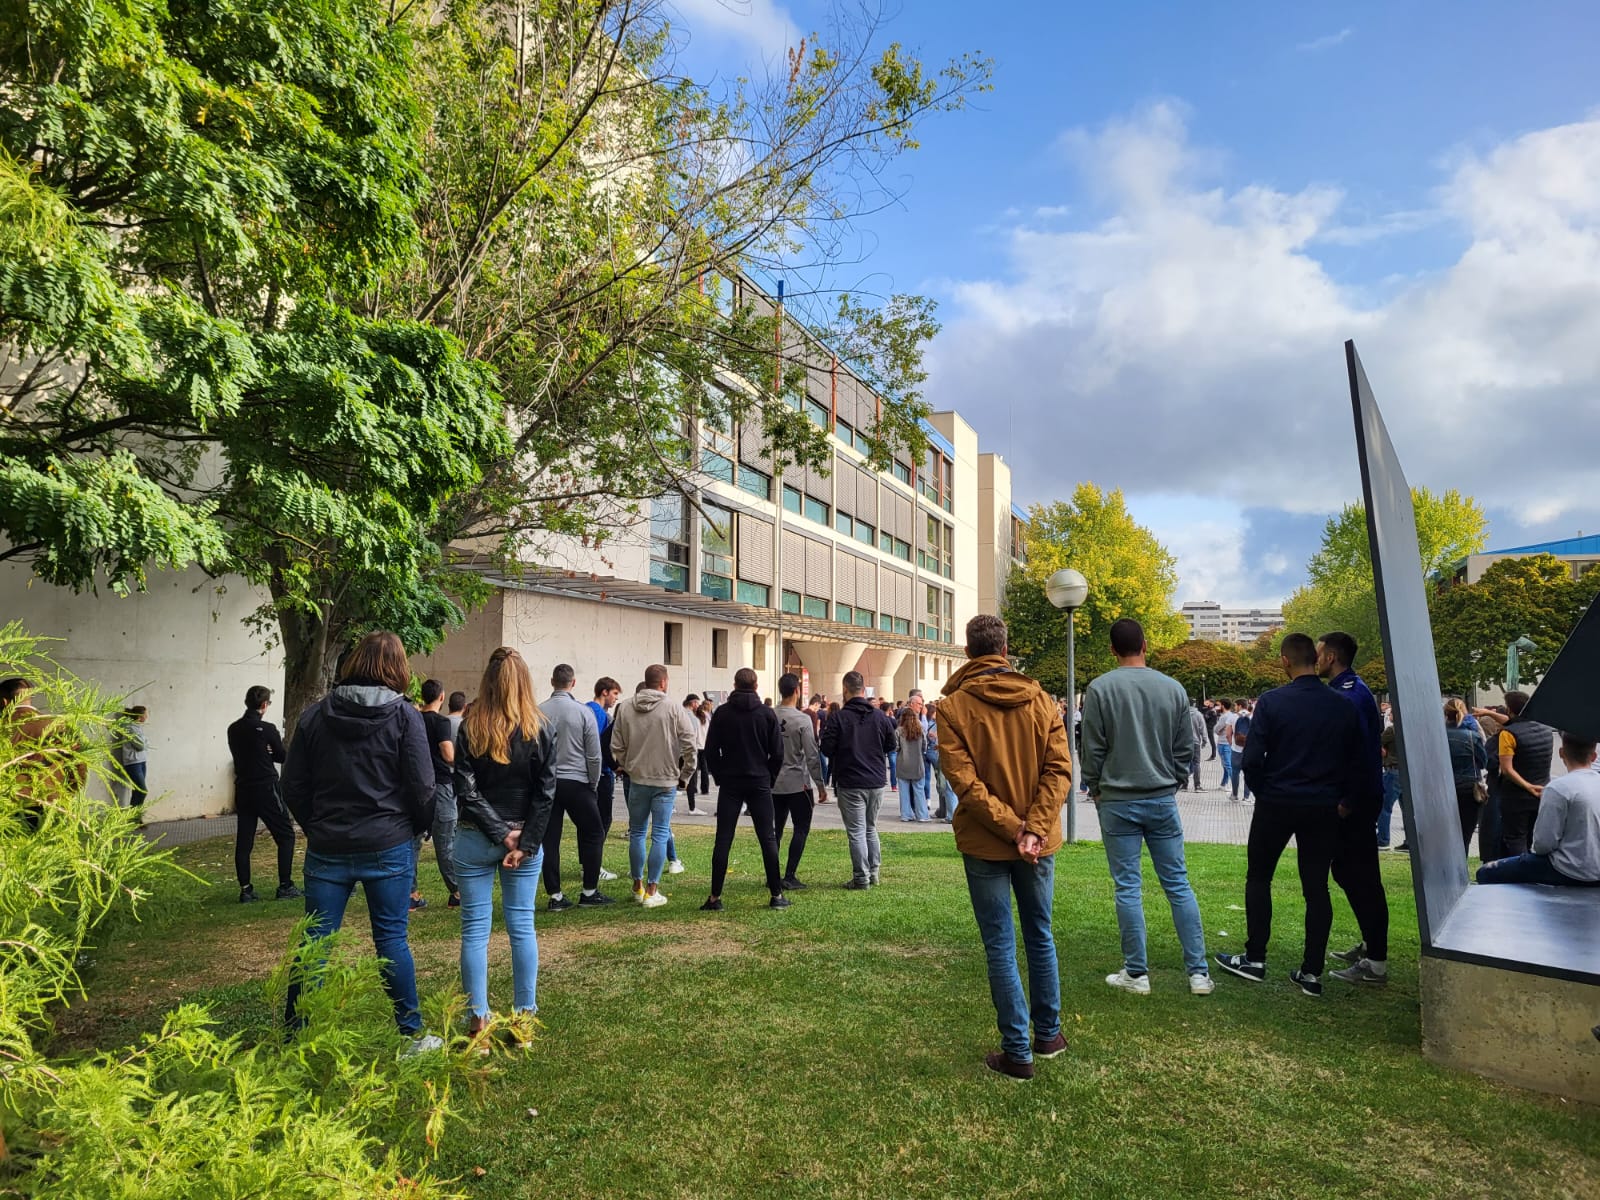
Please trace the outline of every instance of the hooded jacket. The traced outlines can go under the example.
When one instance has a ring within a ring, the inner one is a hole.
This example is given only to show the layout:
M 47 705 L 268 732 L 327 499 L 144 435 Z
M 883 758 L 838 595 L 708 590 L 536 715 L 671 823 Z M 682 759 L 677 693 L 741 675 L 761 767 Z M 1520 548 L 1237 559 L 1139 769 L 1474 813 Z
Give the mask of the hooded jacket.
M 690 716 L 677 704 L 669 702 L 665 693 L 646 689 L 623 701 L 617 706 L 612 734 L 612 754 L 618 771 L 628 776 L 630 782 L 654 788 L 676 788 L 697 765 L 697 749 Z
M 1013 670 L 1002 655 L 974 657 L 945 684 L 939 710 L 939 748 L 942 771 L 960 800 L 952 822 L 957 848 L 965 855 L 994 862 L 1020 859 L 1016 841 L 1024 829 L 1043 839 L 1042 855 L 1054 854 L 1061 844 L 1061 809 L 1070 796 L 1072 769 L 1069 746 L 1059 707 L 1034 680 Z
M 783 740 L 783 765 L 773 785 L 774 794 L 784 795 L 811 791 L 814 785 L 818 788 L 825 786 L 814 725 L 811 715 L 802 710 L 789 706 L 781 706 L 777 713 Z
M 387 850 L 406 842 L 432 827 L 434 769 L 422 716 L 401 694 L 380 685 L 347 681 L 302 713 L 282 774 L 282 799 L 306 834 L 308 850 L 320 853 L 349 855 Z
M 764 705 L 756 691 L 737 690 L 711 716 L 705 744 L 706 765 L 720 786 L 771 788 L 781 769 L 784 758 L 783 736 L 777 713 Z
M 840 710 L 828 719 L 821 736 L 821 752 L 828 758 L 831 780 L 836 789 L 880 789 L 885 787 L 888 754 L 896 750 L 894 726 L 890 718 L 863 696 L 855 696 L 847 700 Z

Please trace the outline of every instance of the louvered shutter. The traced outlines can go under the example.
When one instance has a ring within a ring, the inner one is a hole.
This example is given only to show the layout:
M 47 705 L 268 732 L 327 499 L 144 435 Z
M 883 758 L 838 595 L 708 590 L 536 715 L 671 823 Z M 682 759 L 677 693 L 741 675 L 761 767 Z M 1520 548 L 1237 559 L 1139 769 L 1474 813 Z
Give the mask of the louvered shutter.
M 857 557 L 854 561 L 857 580 L 855 605 L 875 611 L 879 611 L 877 591 L 877 566 L 869 560 Z
M 832 551 L 829 544 L 809 539 L 805 540 L 806 572 L 806 594 L 818 597 L 827 598 L 832 595 Z
M 856 469 L 855 516 L 875 526 L 879 526 L 878 505 L 878 485 L 877 478 L 867 470 Z
M 783 534 L 781 550 L 782 566 L 782 588 L 797 593 L 805 592 L 806 572 L 806 562 L 805 547 L 808 540 L 793 532 Z
M 737 521 L 738 544 L 737 549 L 739 579 L 769 586 L 773 583 L 773 523 L 741 512 Z
M 857 603 L 856 594 L 856 574 L 851 556 L 839 550 L 836 555 L 835 586 L 834 599 L 841 604 L 853 606 Z

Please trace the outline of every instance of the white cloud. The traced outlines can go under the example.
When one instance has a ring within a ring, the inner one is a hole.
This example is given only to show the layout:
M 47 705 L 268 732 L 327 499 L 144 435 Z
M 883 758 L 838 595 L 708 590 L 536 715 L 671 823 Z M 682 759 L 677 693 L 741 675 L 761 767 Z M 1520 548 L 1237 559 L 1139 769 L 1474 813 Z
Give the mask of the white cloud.
M 1301 52 L 1316 53 L 1336 47 L 1350 38 L 1356 31 L 1351 27 L 1346 27 L 1335 33 L 1322 36 L 1297 45 L 1296 49 Z
M 1298 512 L 1324 512 L 1360 495 L 1341 342 L 1354 336 L 1412 483 L 1463 488 L 1491 506 L 1524 514 L 1524 525 L 1570 513 L 1583 527 L 1600 526 L 1600 459 L 1591 446 L 1600 398 L 1600 118 L 1530 133 L 1444 168 L 1435 199 L 1438 217 L 1461 228 L 1467 247 L 1448 269 L 1386 287 L 1381 302 L 1334 280 L 1317 256 L 1323 242 L 1349 243 L 1340 190 L 1317 183 L 1289 192 L 1258 184 L 1216 187 L 1217 158 L 1190 146 L 1182 108 L 1165 102 L 1094 132 L 1075 132 L 1062 139 L 1109 211 L 1096 223 L 1011 219 L 1003 269 L 990 278 L 948 282 L 947 328 L 931 349 L 930 399 L 968 414 L 985 438 L 1007 450 L 1024 500 L 1055 498 L 1086 477 L 1136 496 L 1158 492 Z M 1222 536 L 1200 525 L 1188 530 L 1181 556 L 1187 596 L 1212 584 L 1193 555 L 1229 553 Z M 1413 214 L 1368 221 L 1401 237 Z
M 786 7 L 772 0 L 670 0 L 670 6 L 678 15 L 691 36 L 716 36 L 742 43 L 755 51 L 763 60 L 777 60 L 789 48 L 798 45 L 801 34 Z

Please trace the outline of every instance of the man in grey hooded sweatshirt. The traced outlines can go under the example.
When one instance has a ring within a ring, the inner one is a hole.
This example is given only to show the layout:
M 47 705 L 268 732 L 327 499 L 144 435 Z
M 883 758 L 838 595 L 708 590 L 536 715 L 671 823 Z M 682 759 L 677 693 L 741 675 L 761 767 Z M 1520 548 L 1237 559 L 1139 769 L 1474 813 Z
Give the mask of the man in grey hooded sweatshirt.
M 666 666 L 654 664 L 646 668 L 643 687 L 617 708 L 611 748 L 618 772 L 627 776 L 626 805 L 629 817 L 629 860 L 635 901 L 650 909 L 667 904 L 667 897 L 659 891 L 659 880 L 666 862 L 671 816 L 678 788 L 697 766 L 698 750 L 690 716 L 679 705 L 667 702 L 668 675 Z M 646 828 L 650 832 L 648 858 L 646 854 Z

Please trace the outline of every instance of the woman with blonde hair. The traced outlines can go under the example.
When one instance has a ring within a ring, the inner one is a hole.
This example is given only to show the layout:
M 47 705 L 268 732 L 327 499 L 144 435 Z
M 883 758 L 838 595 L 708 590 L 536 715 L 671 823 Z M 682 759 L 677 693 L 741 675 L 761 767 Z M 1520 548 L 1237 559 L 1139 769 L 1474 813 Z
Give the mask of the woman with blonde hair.
M 535 1013 L 538 952 L 534 921 L 536 895 L 542 867 L 543 841 L 553 808 L 556 786 L 552 732 L 541 716 L 528 667 L 516 649 L 503 646 L 492 652 L 476 696 L 457 734 L 454 773 L 461 825 L 455 845 L 455 861 L 461 894 L 461 978 L 471 1012 L 471 1032 L 478 1035 L 490 1022 L 487 955 L 493 914 L 493 887 L 497 873 L 500 881 L 502 911 L 511 946 L 514 1010 L 518 1013 Z
M 1444 705 L 1446 729 L 1464 848 L 1469 848 L 1480 817 L 1480 774 L 1488 763 L 1488 753 L 1482 733 L 1467 723 L 1468 711 L 1464 701 L 1452 696 Z

